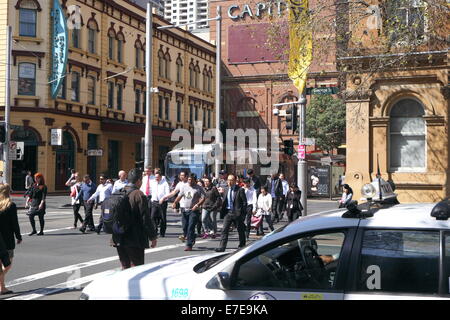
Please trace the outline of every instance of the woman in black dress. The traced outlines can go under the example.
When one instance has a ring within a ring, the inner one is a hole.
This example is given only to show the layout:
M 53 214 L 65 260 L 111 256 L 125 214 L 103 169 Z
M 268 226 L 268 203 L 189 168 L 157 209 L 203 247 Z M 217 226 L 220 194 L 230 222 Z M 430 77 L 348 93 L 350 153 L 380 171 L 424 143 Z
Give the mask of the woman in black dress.
M 45 223 L 44 218 L 46 206 L 45 202 L 47 193 L 47 189 L 43 175 L 40 173 L 35 173 L 35 183 L 30 190 L 28 196 L 28 202 L 30 202 L 30 208 L 28 213 L 31 225 L 33 229 L 29 236 L 36 234 L 39 236 L 44 235 L 43 231 Z M 35 218 L 36 214 L 39 218 L 40 226 L 40 231 L 41 232 L 37 233 L 35 225 Z
M 303 208 L 302 204 L 301 203 L 301 192 L 296 184 L 291 184 L 290 186 L 290 190 L 287 195 L 286 200 L 286 206 L 287 210 L 288 220 L 289 223 L 297 219 L 301 216 Z
M 10 188 L 8 184 L 0 185 L 0 234 L 3 240 L 4 245 L 4 249 L 6 249 L 10 263 L 12 262 L 14 256 L 15 242 L 16 238 L 19 245 L 22 241 L 19 224 L 18 222 L 17 209 L 16 205 L 10 200 Z M 0 294 L 3 295 L 14 293 L 5 287 L 5 275 L 11 268 L 11 264 L 7 265 L 7 266 L 0 264 Z

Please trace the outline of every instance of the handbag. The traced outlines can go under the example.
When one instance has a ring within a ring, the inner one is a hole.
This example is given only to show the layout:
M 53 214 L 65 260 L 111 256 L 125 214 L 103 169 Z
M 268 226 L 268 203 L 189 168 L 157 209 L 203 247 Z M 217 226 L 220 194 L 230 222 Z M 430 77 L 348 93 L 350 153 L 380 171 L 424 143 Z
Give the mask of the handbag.
M 251 218 L 251 227 L 258 228 L 260 225 L 262 221 L 263 217 L 262 216 L 258 216 L 254 215 Z

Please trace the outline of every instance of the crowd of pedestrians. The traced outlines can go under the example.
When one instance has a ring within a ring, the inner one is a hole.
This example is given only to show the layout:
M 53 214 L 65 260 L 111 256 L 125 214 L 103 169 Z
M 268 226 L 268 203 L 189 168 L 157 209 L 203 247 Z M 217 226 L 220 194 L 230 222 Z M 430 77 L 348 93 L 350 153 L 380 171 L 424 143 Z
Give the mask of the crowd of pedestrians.
M 239 247 L 244 247 L 254 228 L 258 237 L 264 234 L 264 219 L 270 230 L 274 230 L 273 224 L 282 220 L 286 211 L 289 223 L 302 215 L 301 192 L 295 184 L 289 186 L 283 175 L 273 174 L 264 182 L 250 169 L 245 177 L 220 171 L 219 177 L 209 176 L 198 177 L 194 174 L 182 171 L 171 185 L 159 168 L 146 167 L 143 172 L 135 168 L 128 172 L 121 170 L 115 181 L 104 174 L 100 174 L 98 187 L 89 174 L 83 176 L 73 170 L 65 185 L 69 188 L 71 203 L 73 210 L 73 229 L 79 229 L 83 234 L 89 231 L 100 234 L 104 226 L 103 215 L 105 210 L 104 205 L 109 198 L 126 193 L 132 223 L 123 233 L 112 233 L 111 245 L 116 248 L 123 268 L 144 264 L 144 249 L 157 246 L 157 237 L 166 237 L 168 201 L 172 202 L 172 208 L 181 215 L 182 231 L 178 238 L 185 243 L 185 251 L 192 251 L 197 238 L 220 238 L 219 246 L 214 251 L 221 252 L 226 250 L 230 232 L 236 229 L 239 236 Z M 19 244 L 22 240 L 17 218 L 17 209 L 10 199 L 10 189 L 8 185 L 0 183 L 0 262 L 0 283 L 1 295 L 12 292 L 5 287 L 4 276 L 10 270 L 15 246 L 14 236 Z M 37 172 L 33 177 L 29 171 L 25 179 L 27 213 L 32 229 L 30 235 L 44 236 L 47 189 L 43 175 Z M 93 210 L 99 207 L 103 210 L 96 227 L 94 220 Z M 218 216 L 224 221 L 220 235 L 218 231 Z M 40 228 L 37 232 L 35 220 L 38 216 Z M 84 218 L 80 213 L 80 208 L 84 208 Z

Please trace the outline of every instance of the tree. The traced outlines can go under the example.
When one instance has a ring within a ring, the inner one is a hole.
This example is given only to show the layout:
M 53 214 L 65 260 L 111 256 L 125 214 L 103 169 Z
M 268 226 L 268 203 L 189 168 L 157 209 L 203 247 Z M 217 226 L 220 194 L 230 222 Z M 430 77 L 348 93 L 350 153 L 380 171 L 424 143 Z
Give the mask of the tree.
M 342 100 L 334 98 L 329 95 L 318 95 L 313 97 L 310 104 L 308 105 L 306 113 L 306 134 L 308 137 L 315 138 L 315 143 L 317 147 L 330 153 L 345 141 L 346 119 L 346 107 Z

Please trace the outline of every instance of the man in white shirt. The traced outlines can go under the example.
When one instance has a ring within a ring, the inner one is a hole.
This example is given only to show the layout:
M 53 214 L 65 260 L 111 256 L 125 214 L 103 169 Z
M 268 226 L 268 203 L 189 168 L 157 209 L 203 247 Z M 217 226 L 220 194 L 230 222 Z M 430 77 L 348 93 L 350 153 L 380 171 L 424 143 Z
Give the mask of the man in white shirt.
M 6 182 L 4 177 L 3 176 L 3 171 L 0 171 L 0 184 L 5 184 Z
M 100 183 L 97 188 L 95 193 L 88 199 L 88 202 L 95 202 L 95 210 L 99 205 L 101 206 L 103 202 L 111 196 L 113 188 L 113 185 L 109 182 L 108 184 L 108 181 L 105 175 L 100 175 L 99 179 Z M 100 234 L 101 229 L 102 231 L 103 223 L 102 216 L 100 215 L 99 223 L 96 229 L 97 234 Z
M 280 179 L 282 183 L 283 191 L 283 196 L 280 201 L 280 210 L 279 208 L 280 216 L 280 222 L 283 218 L 284 214 L 286 210 L 286 198 L 287 194 L 289 191 L 289 184 L 285 179 L 285 177 L 283 173 L 282 172 L 279 176 Z
M 112 193 L 115 193 L 123 189 L 128 183 L 127 178 L 127 174 L 125 171 L 121 170 L 118 174 L 119 178 L 114 184 L 113 188 Z
M 150 182 L 150 186 L 152 203 L 151 212 L 151 216 L 155 224 L 156 228 L 160 227 L 160 237 L 165 237 L 165 233 L 167 226 L 167 201 L 163 199 L 170 194 L 170 188 L 166 180 L 162 180 L 161 170 L 155 170 L 155 178 Z
M 251 186 L 251 179 L 247 178 L 243 180 L 244 185 L 244 189 L 246 196 L 247 200 L 246 219 L 246 238 L 249 239 L 250 232 L 251 228 L 251 217 L 256 213 L 257 199 L 257 192 L 253 186 Z

